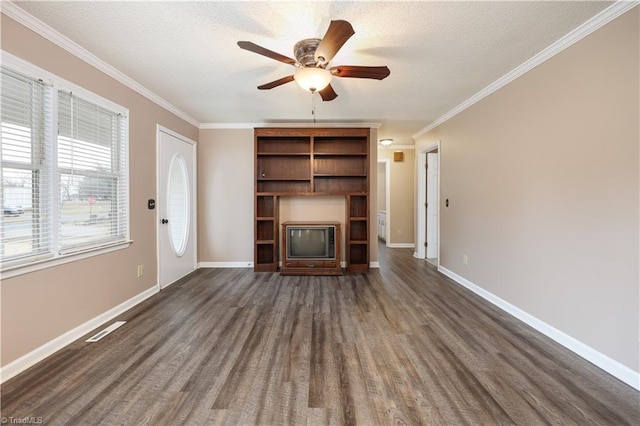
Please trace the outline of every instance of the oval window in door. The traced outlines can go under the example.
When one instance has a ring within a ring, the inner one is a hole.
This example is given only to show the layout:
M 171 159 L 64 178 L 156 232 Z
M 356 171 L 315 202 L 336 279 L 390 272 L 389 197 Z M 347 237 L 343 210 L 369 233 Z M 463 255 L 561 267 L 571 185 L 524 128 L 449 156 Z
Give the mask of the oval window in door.
M 167 205 L 169 233 L 172 248 L 177 256 L 182 256 L 186 249 L 189 228 L 190 208 L 190 198 L 187 169 L 185 161 L 182 155 L 176 154 L 172 159 L 169 167 L 167 191 Z

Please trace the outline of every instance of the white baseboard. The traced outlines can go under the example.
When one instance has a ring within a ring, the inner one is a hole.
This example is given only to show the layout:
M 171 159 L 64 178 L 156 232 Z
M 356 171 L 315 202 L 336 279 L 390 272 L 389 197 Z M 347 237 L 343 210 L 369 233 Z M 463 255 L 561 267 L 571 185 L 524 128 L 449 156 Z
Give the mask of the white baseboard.
M 378 261 L 374 261 L 370 262 L 370 268 L 380 268 L 380 265 Z
M 198 268 L 254 268 L 254 261 L 241 261 L 239 262 L 198 262 Z
M 415 248 L 415 244 L 413 243 L 387 243 L 386 246 L 388 248 Z
M 156 285 L 148 289 L 126 301 L 71 330 L 59 336 L 21 357 L 11 362 L 0 369 L 0 383 L 3 383 L 49 356 L 80 338 L 86 334 L 140 303 L 158 292 L 158 286 Z
M 254 268 L 254 262 L 250 261 L 245 262 L 202 262 L 198 263 L 198 268 Z M 346 261 L 341 261 L 341 267 L 346 269 Z M 281 266 L 281 262 L 279 262 L 279 266 Z
M 609 357 L 539 319 L 533 316 L 486 290 L 451 271 L 444 267 L 439 266 L 437 270 L 476 294 L 540 332 L 623 382 L 640 391 L 640 373 L 636 372 L 630 368 Z

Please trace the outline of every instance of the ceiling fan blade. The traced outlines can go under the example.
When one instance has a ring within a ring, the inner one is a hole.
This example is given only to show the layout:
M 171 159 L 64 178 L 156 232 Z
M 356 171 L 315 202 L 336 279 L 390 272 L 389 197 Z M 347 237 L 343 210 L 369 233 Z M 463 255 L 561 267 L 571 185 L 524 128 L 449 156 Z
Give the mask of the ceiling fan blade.
M 290 75 L 274 81 L 258 86 L 258 89 L 262 90 L 266 90 L 271 89 L 289 82 L 294 81 L 294 76 Z
M 320 91 L 319 92 L 320 96 L 322 97 L 323 101 L 330 101 L 338 97 L 338 96 L 330 84 Z
M 296 60 L 283 55 L 260 46 L 248 41 L 240 41 L 236 44 L 241 48 L 267 57 L 287 64 L 294 65 L 296 64 Z
M 338 20 L 332 21 L 325 35 L 315 51 L 315 59 L 317 63 L 324 64 L 328 63 L 335 55 L 344 44 L 355 32 L 349 22 L 342 20 Z
M 386 66 L 360 66 L 343 65 L 339 66 L 336 66 L 329 69 L 332 75 L 339 77 L 358 78 L 365 78 L 381 80 L 390 75 L 390 69 Z

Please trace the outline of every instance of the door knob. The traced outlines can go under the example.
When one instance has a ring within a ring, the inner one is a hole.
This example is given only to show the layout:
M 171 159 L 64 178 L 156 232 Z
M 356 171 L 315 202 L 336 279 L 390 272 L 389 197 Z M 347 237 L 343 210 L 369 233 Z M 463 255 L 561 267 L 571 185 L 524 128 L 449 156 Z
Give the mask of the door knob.
M 168 219 L 164 219 L 164 217 L 161 221 L 162 224 L 166 224 L 168 223 Z

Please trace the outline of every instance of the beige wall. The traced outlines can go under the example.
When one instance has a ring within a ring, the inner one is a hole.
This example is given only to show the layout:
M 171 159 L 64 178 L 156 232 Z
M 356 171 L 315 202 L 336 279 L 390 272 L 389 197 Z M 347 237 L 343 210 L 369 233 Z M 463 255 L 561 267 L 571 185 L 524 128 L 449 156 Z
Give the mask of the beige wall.
M 639 8 L 635 8 L 445 123 L 418 141 L 417 150 L 441 139 L 441 219 L 440 250 L 442 266 L 635 371 L 639 372 L 639 192 Z M 463 255 L 468 255 L 468 267 L 462 264 Z M 444 199 L 449 199 L 450 206 L 445 208 Z
M 387 213 L 387 220 L 390 224 L 390 235 L 387 236 L 386 243 L 391 246 L 395 244 L 409 245 L 414 244 L 414 239 L 415 235 L 414 226 L 415 168 L 415 151 L 412 149 L 386 149 L 380 148 L 378 151 L 378 160 L 387 159 L 390 161 L 390 199 L 389 203 L 390 207 Z M 397 162 L 393 160 L 393 156 L 394 152 L 401 152 L 405 155 L 403 161 Z
M 199 256 L 199 262 L 228 263 L 253 263 L 254 213 L 254 142 L 253 129 L 217 129 L 215 130 L 200 130 L 200 140 L 198 152 Z
M 155 211 L 146 210 L 147 199 L 156 197 L 156 124 L 161 125 L 194 140 L 198 139 L 197 129 L 123 85 L 5 16 L 1 15 L 1 31 L 2 49 L 54 74 L 129 109 L 130 115 L 129 141 L 130 151 L 130 205 L 131 237 L 134 242 L 126 249 L 3 280 L 1 284 L 1 298 L 2 366 L 6 365 L 57 337 L 150 288 L 157 284 L 156 239 Z M 135 278 L 138 264 L 144 264 L 144 277 Z
M 203 264 L 240 264 L 253 262 L 254 214 L 254 142 L 253 129 L 201 129 L 200 134 L 200 141 L 198 149 L 199 233 L 199 261 Z M 295 199 L 285 197 L 281 205 L 281 219 L 301 220 L 302 216 L 319 220 L 338 220 L 344 225 L 345 212 L 344 199 L 337 201 L 332 197 L 314 197 Z M 377 168 L 376 153 L 377 129 L 371 129 L 370 165 L 371 205 L 375 207 L 377 186 L 375 177 Z M 375 223 L 375 208 L 371 208 L 370 218 L 373 214 L 370 229 L 371 250 L 370 261 L 377 261 L 377 239 Z M 318 215 L 321 211 L 327 213 L 327 218 Z M 344 231 L 342 249 L 344 255 Z

